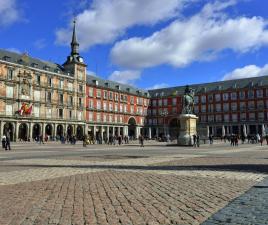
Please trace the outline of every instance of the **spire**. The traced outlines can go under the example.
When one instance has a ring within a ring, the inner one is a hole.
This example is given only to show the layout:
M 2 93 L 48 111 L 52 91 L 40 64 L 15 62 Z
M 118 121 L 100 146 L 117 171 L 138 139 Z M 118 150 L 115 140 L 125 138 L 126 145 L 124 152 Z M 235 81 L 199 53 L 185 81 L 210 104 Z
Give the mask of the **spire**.
M 73 23 L 74 24 L 73 27 L 73 32 L 71 46 L 71 53 L 72 57 L 74 55 L 79 55 L 79 44 L 77 40 L 76 33 L 76 20 L 74 20 Z

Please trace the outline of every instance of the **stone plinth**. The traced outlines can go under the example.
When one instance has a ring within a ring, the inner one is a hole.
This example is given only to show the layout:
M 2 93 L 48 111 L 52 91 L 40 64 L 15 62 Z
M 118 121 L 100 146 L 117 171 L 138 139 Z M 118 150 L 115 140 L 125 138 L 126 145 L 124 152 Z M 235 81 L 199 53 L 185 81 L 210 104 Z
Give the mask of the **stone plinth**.
M 196 123 L 198 118 L 196 115 L 190 114 L 181 114 L 180 117 L 180 134 L 178 138 L 178 145 L 185 146 L 189 146 L 193 145 L 193 135 L 197 133 L 196 128 Z

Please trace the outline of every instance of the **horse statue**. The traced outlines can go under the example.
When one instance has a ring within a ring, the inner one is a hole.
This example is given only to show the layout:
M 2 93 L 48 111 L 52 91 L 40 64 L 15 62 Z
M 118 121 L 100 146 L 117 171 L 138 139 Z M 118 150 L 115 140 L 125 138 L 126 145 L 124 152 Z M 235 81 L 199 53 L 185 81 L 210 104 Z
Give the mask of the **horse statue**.
M 183 105 L 182 114 L 193 114 L 194 112 L 194 90 L 192 89 L 187 85 L 185 89 L 185 90 L 183 98 Z

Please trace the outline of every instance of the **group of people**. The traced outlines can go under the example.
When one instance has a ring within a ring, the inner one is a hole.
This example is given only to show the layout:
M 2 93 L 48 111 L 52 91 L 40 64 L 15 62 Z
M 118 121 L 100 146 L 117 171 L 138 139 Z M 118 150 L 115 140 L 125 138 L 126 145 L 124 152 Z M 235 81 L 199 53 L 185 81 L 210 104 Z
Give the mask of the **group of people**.
M 10 136 L 9 135 L 5 135 L 5 133 L 2 137 L 2 148 L 6 150 L 11 150 L 10 143 Z
M 94 144 L 101 144 L 116 145 L 128 144 L 129 142 L 129 138 L 126 134 L 125 136 L 119 135 L 112 135 L 112 134 L 108 137 L 104 136 L 103 138 L 98 136 L 96 137 L 91 135 L 87 135 L 83 136 L 82 142 L 83 140 L 83 146 L 86 147 L 87 145 Z
M 200 147 L 200 136 L 198 134 L 194 134 L 193 137 L 193 147 Z

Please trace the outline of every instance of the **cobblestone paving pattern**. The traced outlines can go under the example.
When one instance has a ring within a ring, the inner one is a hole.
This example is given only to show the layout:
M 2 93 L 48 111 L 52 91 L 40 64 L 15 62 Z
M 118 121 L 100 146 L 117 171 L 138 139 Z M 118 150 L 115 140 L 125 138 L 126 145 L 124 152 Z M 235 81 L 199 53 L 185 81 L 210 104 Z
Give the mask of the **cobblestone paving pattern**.
M 223 179 L 154 174 L 138 172 L 134 173 L 130 172 L 103 171 L 99 172 L 62 177 L 61 178 L 30 182 L 13 185 L 4 185 L 0 186 L 0 200 L 1 204 L 0 217 L 0 225 L 13 225 L 17 224 L 28 225 L 46 225 L 51 224 L 72 225 L 70 224 L 83 225 L 147 225 L 160 224 L 164 225 L 171 224 L 199 224 L 204 221 L 212 214 L 222 208 L 231 200 L 250 188 L 256 182 L 251 180 L 243 180 Z
M 206 225 L 268 225 L 268 179 L 266 178 L 265 180 L 253 187 L 243 195 L 237 198 L 224 208 L 220 210 L 206 221 L 201 224 Z

